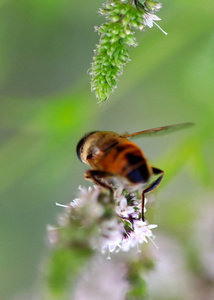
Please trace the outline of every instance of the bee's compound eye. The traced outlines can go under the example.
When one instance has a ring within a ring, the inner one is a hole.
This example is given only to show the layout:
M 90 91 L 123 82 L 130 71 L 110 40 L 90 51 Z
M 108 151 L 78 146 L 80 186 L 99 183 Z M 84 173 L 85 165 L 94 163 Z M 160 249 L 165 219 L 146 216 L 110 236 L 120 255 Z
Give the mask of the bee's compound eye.
M 77 155 L 80 161 L 82 161 L 81 157 L 82 147 L 84 143 L 84 138 L 82 138 L 78 143 L 76 149 Z
M 98 131 L 92 131 L 94 132 L 87 133 L 78 143 L 76 149 L 77 155 L 80 161 L 82 161 L 81 154 L 82 154 L 84 145 L 89 136 L 97 132 Z

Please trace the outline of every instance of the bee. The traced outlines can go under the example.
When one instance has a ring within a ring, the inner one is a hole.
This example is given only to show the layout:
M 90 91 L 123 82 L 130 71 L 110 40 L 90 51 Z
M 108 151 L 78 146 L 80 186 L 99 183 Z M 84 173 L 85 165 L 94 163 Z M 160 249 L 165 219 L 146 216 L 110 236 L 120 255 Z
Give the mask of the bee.
M 182 124 L 169 125 L 141 131 L 130 134 L 126 133 L 121 135 L 111 131 L 93 131 L 86 134 L 79 142 L 76 149 L 78 157 L 82 162 L 88 164 L 92 169 L 85 172 L 84 177 L 87 180 L 91 180 L 96 184 L 109 190 L 113 197 L 113 189 L 109 182 L 101 180 L 105 178 L 105 179 L 118 177 L 126 180 L 130 185 L 135 186 L 141 185 L 147 187 L 142 190 L 141 198 L 142 204 L 141 217 L 144 222 L 144 210 L 145 194 L 152 192 L 158 187 L 164 175 L 164 171 L 158 168 L 151 166 L 142 150 L 134 143 L 129 140 L 136 136 L 146 136 L 173 131 L 193 125 L 193 123 L 180 123 Z M 158 176 L 155 180 L 148 184 L 148 183 L 153 175 Z

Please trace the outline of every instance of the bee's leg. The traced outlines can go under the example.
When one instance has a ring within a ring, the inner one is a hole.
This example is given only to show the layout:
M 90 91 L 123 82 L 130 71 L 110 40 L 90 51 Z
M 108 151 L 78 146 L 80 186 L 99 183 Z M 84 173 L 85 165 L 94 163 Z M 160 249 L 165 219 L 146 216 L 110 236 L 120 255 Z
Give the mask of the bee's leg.
M 102 178 L 108 177 L 112 176 L 112 173 L 103 171 L 95 170 L 89 170 L 85 172 L 84 177 L 87 180 L 91 180 L 101 186 L 108 189 L 110 192 L 112 196 L 113 194 L 113 188 L 109 185 L 108 184 L 101 181 Z
M 165 172 L 157 168 L 153 167 L 152 168 L 153 174 L 155 175 L 162 174 L 153 182 L 144 190 L 143 190 L 141 198 L 142 200 L 142 209 L 141 213 L 142 217 L 142 221 L 146 220 L 144 218 L 144 208 L 145 196 L 143 196 L 147 193 L 149 193 L 156 189 L 159 185 L 163 177 L 164 173 Z

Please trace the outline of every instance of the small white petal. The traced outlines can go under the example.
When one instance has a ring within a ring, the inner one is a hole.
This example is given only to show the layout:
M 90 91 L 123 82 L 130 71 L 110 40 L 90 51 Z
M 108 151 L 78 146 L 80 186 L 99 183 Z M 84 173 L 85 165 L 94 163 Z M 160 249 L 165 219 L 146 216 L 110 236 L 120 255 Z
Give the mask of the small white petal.
M 123 197 L 120 201 L 120 207 L 122 211 L 126 209 L 127 205 L 127 201 L 125 197 Z
M 154 20 L 159 21 L 157 20 L 161 20 L 159 17 L 153 14 L 148 13 L 144 15 L 144 25 L 150 27 L 150 29 L 153 25 Z
M 69 207 L 68 205 L 64 205 L 56 202 L 55 204 L 58 206 L 66 208 L 70 208 Z

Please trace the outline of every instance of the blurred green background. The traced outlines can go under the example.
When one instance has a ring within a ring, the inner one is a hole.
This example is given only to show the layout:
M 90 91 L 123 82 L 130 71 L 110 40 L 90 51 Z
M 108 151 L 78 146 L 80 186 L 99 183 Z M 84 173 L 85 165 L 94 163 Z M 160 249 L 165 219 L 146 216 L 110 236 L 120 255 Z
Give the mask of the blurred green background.
M 165 171 L 165 177 L 155 197 L 156 202 L 153 222 L 160 225 L 155 232 L 158 237 L 160 249 L 156 273 L 148 275 L 152 299 L 213 299 L 214 267 L 214 223 L 213 219 L 214 205 L 213 201 L 214 189 L 213 179 L 214 155 L 214 4 L 213 0 L 201 1 L 197 0 L 163 1 L 163 8 L 157 15 L 163 19 L 158 24 L 169 33 L 167 37 L 156 27 L 137 34 L 139 46 L 130 50 L 132 60 L 124 69 L 124 74 L 120 77 L 117 90 L 104 105 L 98 105 L 94 95 L 90 91 L 90 77 L 87 73 L 98 37 L 93 28 L 105 21 L 97 12 L 103 1 L 45 0 L 0 0 L 0 98 L 1 102 L 0 117 L 0 191 L 1 195 L 0 218 L 0 298 L 5 300 L 12 299 L 31 299 L 39 284 L 44 259 L 48 250 L 46 239 L 46 224 L 56 224 L 57 215 L 61 212 L 61 208 L 55 206 L 55 202 L 66 203 L 76 197 L 78 184 L 87 185 L 83 179 L 83 174 L 87 167 L 80 163 L 76 157 L 75 148 L 78 141 L 84 133 L 93 130 L 112 130 L 121 133 L 125 131 L 133 132 L 158 126 L 190 121 L 197 123 L 194 128 L 161 137 L 140 139 L 136 142 L 141 146 L 151 163 Z M 174 283 L 166 281 L 170 278 L 174 278 Z M 158 279 L 158 269 L 162 270 Z

